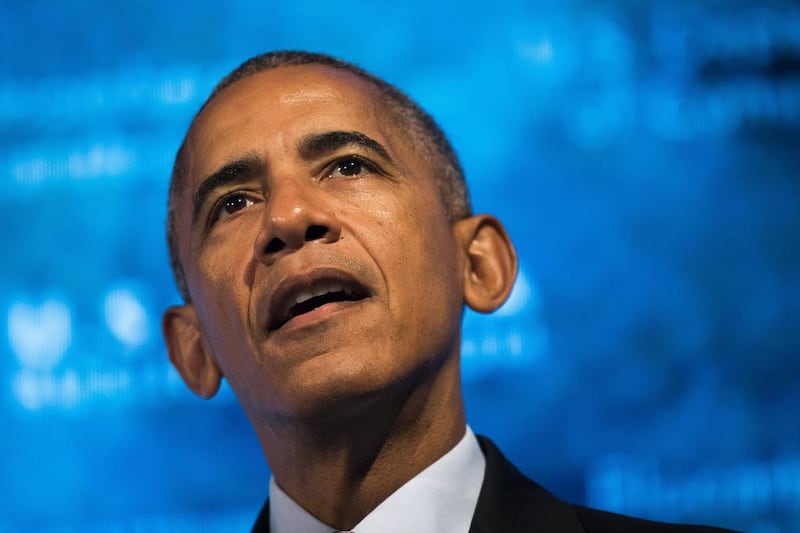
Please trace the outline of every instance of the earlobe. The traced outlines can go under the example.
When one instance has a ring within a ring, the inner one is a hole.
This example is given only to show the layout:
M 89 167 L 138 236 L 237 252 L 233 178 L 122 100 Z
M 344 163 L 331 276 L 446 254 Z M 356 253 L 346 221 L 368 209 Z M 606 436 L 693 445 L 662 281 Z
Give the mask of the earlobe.
M 517 272 L 517 256 L 516 251 L 505 229 L 500 221 L 489 215 L 477 215 L 457 222 L 455 228 L 457 237 L 466 255 L 464 265 L 464 293 L 465 303 L 472 309 L 478 312 L 487 313 L 494 311 L 503 304 L 511 292 Z
M 197 395 L 206 399 L 213 397 L 217 392 L 221 384 L 222 374 L 218 366 L 206 349 L 202 340 L 198 320 L 194 307 L 190 304 L 167 308 L 162 318 L 162 330 L 166 343 L 169 359 L 189 388 Z

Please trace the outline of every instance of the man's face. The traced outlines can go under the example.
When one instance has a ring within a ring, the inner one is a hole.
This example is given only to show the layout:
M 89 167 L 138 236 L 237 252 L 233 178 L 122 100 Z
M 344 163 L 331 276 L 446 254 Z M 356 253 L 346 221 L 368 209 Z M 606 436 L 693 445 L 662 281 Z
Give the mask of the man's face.
M 457 357 L 463 289 L 463 253 L 444 210 L 432 168 L 368 83 L 347 72 L 316 65 L 284 67 L 252 75 L 227 88 L 210 103 L 193 126 L 187 144 L 188 178 L 181 194 L 177 218 L 180 252 L 203 344 L 230 383 L 250 417 L 314 417 L 340 398 L 363 398 L 365 402 L 387 388 L 417 383 L 436 372 L 444 360 Z

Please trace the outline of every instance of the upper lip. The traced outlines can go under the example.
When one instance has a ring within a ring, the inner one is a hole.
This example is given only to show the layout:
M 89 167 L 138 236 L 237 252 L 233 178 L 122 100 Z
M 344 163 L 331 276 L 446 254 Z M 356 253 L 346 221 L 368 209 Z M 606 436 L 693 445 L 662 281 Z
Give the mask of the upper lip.
M 267 313 L 267 330 L 271 331 L 279 328 L 291 318 L 293 308 L 298 304 L 320 295 L 331 292 L 344 292 L 349 299 L 360 299 L 372 296 L 369 288 L 350 273 L 335 267 L 324 267 L 314 269 L 302 274 L 289 275 L 280 280 L 268 300 Z

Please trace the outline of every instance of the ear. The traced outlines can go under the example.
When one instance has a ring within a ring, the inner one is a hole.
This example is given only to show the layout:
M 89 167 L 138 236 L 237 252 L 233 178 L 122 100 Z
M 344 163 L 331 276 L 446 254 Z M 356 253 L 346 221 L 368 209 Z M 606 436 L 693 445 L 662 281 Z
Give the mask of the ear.
M 502 223 L 493 216 L 481 214 L 457 222 L 454 227 L 456 237 L 466 255 L 464 265 L 464 293 L 465 303 L 475 311 L 485 313 L 492 312 L 501 306 L 511 292 L 517 272 L 517 255 L 513 245 Z
M 162 316 L 162 330 L 166 343 L 169 359 L 178 372 L 189 389 L 199 396 L 205 399 L 213 397 L 219 389 L 222 377 L 221 371 L 206 349 L 201 336 L 198 319 L 193 304 L 169 307 Z

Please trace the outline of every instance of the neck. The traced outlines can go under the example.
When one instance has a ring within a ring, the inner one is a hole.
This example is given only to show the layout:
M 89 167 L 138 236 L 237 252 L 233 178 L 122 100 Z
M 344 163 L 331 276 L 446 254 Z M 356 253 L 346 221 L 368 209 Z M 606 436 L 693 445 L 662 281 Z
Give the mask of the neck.
M 382 393 L 379 399 L 366 403 L 369 407 L 333 421 L 284 420 L 259 426 L 256 430 L 276 481 L 280 488 L 312 514 L 325 523 L 338 529 L 351 529 L 393 492 L 452 449 L 465 434 L 465 416 L 460 387 L 459 370 L 457 358 L 452 363 L 446 363 L 431 381 L 417 385 L 408 391 L 399 386 L 396 390 Z

